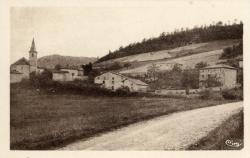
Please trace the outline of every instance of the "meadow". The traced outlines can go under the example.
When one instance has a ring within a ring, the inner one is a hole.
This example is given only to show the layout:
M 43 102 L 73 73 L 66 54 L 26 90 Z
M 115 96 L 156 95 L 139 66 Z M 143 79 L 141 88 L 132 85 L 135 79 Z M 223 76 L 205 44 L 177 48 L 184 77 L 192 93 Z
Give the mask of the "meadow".
M 204 100 L 196 98 L 177 98 L 143 97 L 126 97 L 96 96 L 72 94 L 49 94 L 33 88 L 26 88 L 17 85 L 11 86 L 10 115 L 10 148 L 19 150 L 30 149 L 28 150 L 49 149 L 54 149 L 72 142 L 79 139 L 83 139 L 133 123 L 144 120 L 163 115 L 166 115 L 174 112 L 188 110 L 227 103 L 233 101 L 225 100 Z

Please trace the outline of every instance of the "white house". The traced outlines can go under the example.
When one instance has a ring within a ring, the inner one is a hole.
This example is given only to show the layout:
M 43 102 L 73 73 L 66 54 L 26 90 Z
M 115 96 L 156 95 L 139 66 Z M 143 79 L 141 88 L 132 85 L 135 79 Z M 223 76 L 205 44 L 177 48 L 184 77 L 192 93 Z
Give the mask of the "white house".
M 68 68 L 61 68 L 60 71 L 65 71 L 69 73 L 72 77 L 72 78 L 76 78 L 74 77 L 78 76 L 78 69 Z
M 237 82 L 237 69 L 233 67 L 223 64 L 220 64 L 216 65 L 208 66 L 204 68 L 202 68 L 200 69 L 199 78 L 200 83 L 200 87 L 204 87 L 205 86 L 204 83 L 205 83 L 204 81 L 208 79 L 210 77 L 216 77 L 221 84 L 222 84 L 221 87 L 224 88 L 233 88 L 236 86 Z
M 124 87 L 128 87 L 131 92 L 140 91 L 144 92 L 147 90 L 148 84 L 145 83 L 139 80 L 130 78 L 121 74 L 113 72 L 107 72 L 103 74 L 102 74 L 99 76 L 95 77 L 94 82 L 95 84 L 99 84 L 100 86 L 114 91 L 118 89 L 119 88 Z
M 73 81 L 73 79 L 72 74 L 71 74 L 67 71 L 53 71 L 52 74 L 52 79 L 56 81 L 64 81 L 62 82 L 67 81 Z

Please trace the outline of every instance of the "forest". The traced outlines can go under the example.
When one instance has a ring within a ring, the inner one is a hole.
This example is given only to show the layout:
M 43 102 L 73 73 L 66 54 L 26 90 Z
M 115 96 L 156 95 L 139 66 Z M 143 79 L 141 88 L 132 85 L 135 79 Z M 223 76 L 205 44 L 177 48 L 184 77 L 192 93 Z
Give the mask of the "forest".
M 149 52 L 162 50 L 171 49 L 178 47 L 183 46 L 190 44 L 197 43 L 213 41 L 217 40 L 236 39 L 242 39 L 243 35 L 243 22 L 230 24 L 224 24 L 220 20 L 219 22 L 206 26 L 207 25 L 197 27 L 197 26 L 191 29 L 187 28 L 176 29 L 175 31 L 169 33 L 163 32 L 157 37 L 146 39 L 144 39 L 140 42 L 132 43 L 124 47 L 122 46 L 118 49 L 114 51 L 109 51 L 109 53 L 99 59 L 96 63 L 112 59 L 119 58 L 131 55 L 139 54 Z

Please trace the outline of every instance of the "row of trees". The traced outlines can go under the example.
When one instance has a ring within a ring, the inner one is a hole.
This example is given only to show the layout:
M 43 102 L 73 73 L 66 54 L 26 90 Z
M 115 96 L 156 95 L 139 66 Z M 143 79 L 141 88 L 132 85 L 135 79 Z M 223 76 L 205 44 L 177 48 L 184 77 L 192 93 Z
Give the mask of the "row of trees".
M 147 52 L 156 51 L 175 48 L 178 47 L 193 43 L 205 42 L 217 40 L 234 39 L 242 39 L 243 33 L 243 23 L 237 24 L 235 23 L 231 25 L 225 25 L 220 21 L 215 24 L 209 26 L 205 26 L 195 27 L 192 29 L 187 29 L 189 28 L 177 30 L 173 31 L 175 32 L 168 33 L 162 32 L 158 37 L 154 38 L 144 39 L 140 42 L 133 43 L 128 45 L 128 46 L 123 47 L 121 46 L 118 50 L 112 51 L 114 52 L 109 51 L 109 53 L 101 58 L 96 62 L 99 62 L 106 61 L 106 60 L 118 58 L 130 55 L 138 54 Z
M 208 64 L 204 62 L 199 62 L 201 63 L 196 64 L 195 69 L 188 69 L 182 70 L 180 66 L 176 63 L 171 70 L 165 71 L 159 71 L 159 67 L 155 64 L 153 64 L 148 68 L 148 72 L 147 73 L 152 80 L 150 84 L 150 88 L 155 89 L 186 89 L 187 91 L 191 88 L 194 89 L 199 88 L 199 69 L 208 66 Z M 220 86 L 221 83 L 220 83 L 216 77 L 217 76 L 212 76 L 208 78 L 208 79 L 204 81 L 204 85 L 208 87 L 213 87 Z
M 234 45 L 233 47 L 228 47 L 224 49 L 223 48 L 223 52 L 220 58 L 223 59 L 231 59 L 241 55 L 243 55 L 243 44 L 242 39 L 238 45 Z

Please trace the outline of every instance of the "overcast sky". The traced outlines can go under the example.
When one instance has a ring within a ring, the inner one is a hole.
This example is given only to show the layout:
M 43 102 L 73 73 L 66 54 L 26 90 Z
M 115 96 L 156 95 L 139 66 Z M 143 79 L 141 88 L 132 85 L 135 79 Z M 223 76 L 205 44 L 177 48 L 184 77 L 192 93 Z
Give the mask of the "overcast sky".
M 243 20 L 243 3 L 229 3 L 201 2 L 200 3 L 189 1 L 181 3 L 172 2 L 165 5 L 155 5 L 152 7 L 130 7 L 127 6 L 123 7 L 45 7 L 15 7 L 11 8 L 11 63 L 22 57 L 28 58 L 28 53 L 33 36 L 35 38 L 36 46 L 39 57 L 47 55 L 56 54 L 74 56 L 100 57 L 106 54 L 109 50 L 113 51 L 121 46 L 125 46 L 132 42 L 140 41 L 144 38 L 156 37 L 163 32 L 172 32 L 175 28 L 179 29 L 188 27 L 191 28 L 196 25 L 210 24 L 214 21 L 233 22 L 234 19 Z

